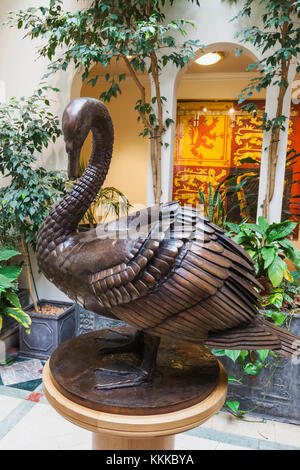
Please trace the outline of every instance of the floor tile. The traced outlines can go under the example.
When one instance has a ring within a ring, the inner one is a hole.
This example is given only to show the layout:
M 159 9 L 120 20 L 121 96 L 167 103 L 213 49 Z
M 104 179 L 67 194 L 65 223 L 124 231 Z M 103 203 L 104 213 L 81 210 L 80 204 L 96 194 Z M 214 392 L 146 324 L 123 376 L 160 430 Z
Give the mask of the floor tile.
M 33 407 L 14 427 L 0 442 L 0 449 L 37 450 L 42 449 L 51 450 L 66 448 L 76 445 L 78 446 L 81 442 L 85 443 L 82 431 L 90 436 L 89 432 L 81 429 L 64 419 L 49 406 L 42 404 L 36 404 L 32 403 Z M 31 402 L 25 402 L 29 404 Z
M 245 447 L 232 445 L 224 443 L 218 443 L 216 449 L 214 450 L 252 450 L 250 449 Z
M 0 395 L 0 422 L 15 408 L 17 407 L 22 400 L 19 398 L 10 397 L 2 395 Z
M 276 442 L 289 445 L 291 446 L 295 446 L 300 448 L 300 426 L 284 423 L 274 422 L 275 440 Z
M 13 385 L 8 386 L 11 388 L 20 389 L 24 390 L 31 391 L 35 390 L 42 382 L 42 379 L 36 379 L 34 380 L 29 381 L 25 382 L 21 382 Z M 14 358 L 14 363 L 19 362 L 27 361 L 31 359 L 32 358 L 26 358 L 21 356 L 17 356 L 15 357 Z M 3 383 L 0 375 L 0 385 L 3 385 Z M 44 363 L 44 361 L 42 361 L 42 366 Z
M 213 429 L 225 432 L 230 429 L 230 433 L 235 434 L 246 436 L 258 439 L 273 441 L 275 442 L 275 421 L 267 420 L 269 421 L 264 422 L 260 419 L 252 417 L 248 417 L 244 420 L 237 419 L 229 413 L 224 412 L 220 412 L 215 415 L 202 426 L 209 429 Z M 299 429 L 300 432 L 300 426 Z
M 213 450 L 217 447 L 218 443 L 214 441 L 206 439 L 196 437 L 184 434 L 180 434 L 175 437 L 175 449 L 178 450 Z

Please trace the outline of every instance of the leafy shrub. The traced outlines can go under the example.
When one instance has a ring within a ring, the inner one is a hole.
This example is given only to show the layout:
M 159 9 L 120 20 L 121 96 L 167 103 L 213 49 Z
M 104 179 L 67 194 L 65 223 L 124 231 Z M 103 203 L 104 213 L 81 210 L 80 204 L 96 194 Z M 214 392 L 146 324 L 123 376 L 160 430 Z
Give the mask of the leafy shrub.
M 0 332 L 3 325 L 3 319 L 8 316 L 13 318 L 18 321 L 21 325 L 25 327 L 27 332 L 30 332 L 29 327 L 31 323 L 31 319 L 29 315 L 23 311 L 17 293 L 17 281 L 22 268 L 15 266 L 7 265 L 7 261 L 20 253 L 14 250 L 6 248 L 0 249 Z
M 291 282 L 294 282 L 293 278 L 284 259 L 286 258 L 292 261 L 297 269 L 300 269 L 300 254 L 293 242 L 286 237 L 291 234 L 297 224 L 289 220 L 279 223 L 269 224 L 265 218 L 260 216 L 257 224 L 247 223 L 238 225 L 227 221 L 226 226 L 233 240 L 244 247 L 245 249 L 255 261 L 256 277 L 268 277 L 274 287 L 278 287 L 284 279 Z

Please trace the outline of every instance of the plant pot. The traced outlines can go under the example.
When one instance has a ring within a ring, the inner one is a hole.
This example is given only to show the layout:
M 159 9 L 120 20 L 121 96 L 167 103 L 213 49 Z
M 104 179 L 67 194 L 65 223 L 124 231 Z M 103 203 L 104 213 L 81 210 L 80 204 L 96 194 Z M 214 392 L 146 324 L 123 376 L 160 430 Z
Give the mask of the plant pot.
M 32 304 L 24 309 L 31 316 L 32 322 L 30 329 L 31 329 L 31 333 L 27 334 L 24 328 L 19 325 L 19 336 L 20 346 L 19 353 L 24 356 L 42 359 L 48 359 L 59 344 L 60 344 L 76 335 L 76 317 L 75 304 L 67 302 L 49 301 L 42 299 L 39 303 L 40 306 L 45 305 L 52 305 L 58 307 L 65 307 L 65 311 L 64 311 L 58 315 L 50 315 L 33 312 L 33 306 Z
M 251 410 L 255 407 L 263 400 L 263 402 L 252 414 L 257 416 L 300 425 L 300 357 L 297 361 L 284 358 L 281 361 L 272 378 L 264 401 L 265 388 L 271 373 L 269 368 L 263 370 L 256 376 L 244 375 L 242 380 L 244 384 L 234 383 L 230 383 L 227 397 L 227 401 L 240 401 L 240 410 Z M 226 357 L 218 357 L 226 368 L 228 375 L 239 379 L 243 374 L 242 370 L 242 366 Z M 300 337 L 300 314 L 295 314 L 292 322 L 291 331 Z
M 87 333 L 92 331 L 97 330 L 109 328 L 116 328 L 124 326 L 128 326 L 127 324 L 119 320 L 110 318 L 97 314 L 82 307 L 77 304 L 76 307 L 78 314 L 77 313 L 78 319 L 78 324 L 77 331 L 76 335 Z

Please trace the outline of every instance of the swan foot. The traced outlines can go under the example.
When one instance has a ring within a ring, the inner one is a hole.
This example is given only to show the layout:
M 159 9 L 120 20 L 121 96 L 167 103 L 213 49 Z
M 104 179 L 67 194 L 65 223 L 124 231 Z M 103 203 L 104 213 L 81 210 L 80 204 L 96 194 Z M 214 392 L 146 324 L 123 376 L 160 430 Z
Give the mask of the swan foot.
M 139 367 L 135 367 L 126 363 L 121 363 L 121 361 L 116 365 L 125 367 L 122 369 L 114 369 L 100 368 L 95 370 L 96 372 L 100 372 L 103 380 L 105 378 L 107 382 L 100 384 L 96 384 L 94 388 L 99 391 L 100 390 L 107 390 L 130 387 L 135 386 L 148 382 L 150 376 L 148 372 L 143 370 Z M 114 378 L 116 380 L 111 380 Z
M 122 353 L 133 352 L 140 349 L 140 344 L 142 341 L 142 332 L 139 331 L 134 334 L 136 335 L 127 335 L 114 330 L 110 330 L 108 335 L 104 337 L 94 339 L 99 347 L 99 354 L 113 354 Z
M 102 383 L 97 383 L 94 387 L 97 391 L 137 386 L 151 381 L 153 377 L 155 370 L 158 347 L 160 342 L 160 338 L 148 335 L 140 331 L 132 337 L 130 337 L 131 341 L 123 338 L 118 341 L 114 340 L 114 346 L 100 349 L 101 354 L 105 352 L 113 353 L 134 352 L 142 356 L 142 361 L 139 367 L 126 363 L 123 361 L 116 361 L 112 366 L 103 368 L 99 367 L 94 370 L 95 373 L 100 375 Z M 121 340 L 124 344 L 119 344 Z

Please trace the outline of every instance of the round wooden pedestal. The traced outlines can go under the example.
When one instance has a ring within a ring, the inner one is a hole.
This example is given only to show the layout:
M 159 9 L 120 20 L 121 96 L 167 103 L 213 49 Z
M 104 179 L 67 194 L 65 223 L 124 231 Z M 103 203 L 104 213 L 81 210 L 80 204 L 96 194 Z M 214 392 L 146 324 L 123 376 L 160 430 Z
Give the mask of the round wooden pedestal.
M 107 413 L 82 406 L 67 398 L 59 391 L 52 377 L 48 361 L 44 367 L 43 376 L 43 385 L 46 398 L 56 411 L 72 423 L 93 432 L 93 450 L 174 450 L 174 436 L 200 425 L 214 415 L 222 406 L 225 400 L 227 391 L 227 375 L 223 365 L 219 363 L 220 371 L 219 378 L 216 388 L 204 399 L 198 403 L 180 410 L 166 413 L 144 416 Z

